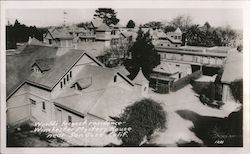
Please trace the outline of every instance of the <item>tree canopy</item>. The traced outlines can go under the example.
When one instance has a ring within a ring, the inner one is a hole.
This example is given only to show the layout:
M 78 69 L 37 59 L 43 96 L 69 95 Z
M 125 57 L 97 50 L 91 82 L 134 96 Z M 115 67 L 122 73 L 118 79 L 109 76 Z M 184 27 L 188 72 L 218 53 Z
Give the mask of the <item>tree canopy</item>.
M 97 8 L 99 9 L 95 10 L 95 12 L 94 16 L 98 17 L 104 20 L 102 21 L 108 25 L 108 26 L 112 24 L 116 25 L 119 21 L 119 20 L 116 15 L 118 13 L 116 12 L 115 11 L 115 10 L 111 8 Z
M 153 21 L 149 22 L 145 24 L 144 23 L 144 27 L 146 27 L 154 29 L 160 29 L 164 26 L 163 25 L 161 22 L 157 21 Z
M 39 40 L 42 41 L 43 39 L 43 34 L 48 30 L 45 28 L 38 28 L 35 26 L 29 26 L 29 27 L 23 24 L 22 24 L 17 20 L 16 19 L 14 25 L 10 25 L 6 26 L 6 47 L 7 49 L 16 48 L 16 43 L 19 42 L 27 42 L 29 37 L 29 36 L 34 37 Z
M 193 26 L 192 21 L 193 21 L 191 17 L 189 16 L 182 15 L 178 16 L 174 18 L 170 21 L 169 25 L 175 27 L 175 28 L 179 27 L 181 30 L 185 32 L 192 24 Z
M 205 24 L 203 26 L 195 25 L 190 26 L 187 30 L 184 35 L 185 35 L 187 45 L 196 46 L 204 46 L 208 47 L 217 46 L 229 46 L 236 47 L 236 39 L 238 35 L 236 31 L 232 29 L 228 26 L 224 27 L 213 27 L 207 22 L 205 22 Z
M 89 22 L 80 22 L 82 23 L 78 23 L 77 26 L 77 27 L 88 28 L 90 27 L 91 23 Z
M 154 45 L 152 44 L 152 40 L 150 36 L 149 31 L 145 33 L 140 29 L 139 28 L 137 39 L 136 37 L 136 41 L 129 50 L 132 54 L 132 58 L 129 62 L 125 63 L 126 68 L 129 70 L 131 75 L 128 77 L 133 78 L 136 76 L 140 68 L 141 67 L 145 77 L 149 79 L 149 76 L 153 68 L 160 64 L 160 57 L 159 55 L 154 48 Z
M 116 134 L 123 133 L 122 128 L 131 128 L 131 130 L 127 132 L 127 135 L 123 136 L 119 136 L 123 143 L 123 146 L 140 146 L 145 138 L 148 142 L 151 138 L 151 136 L 155 131 L 156 130 L 160 129 L 158 130 L 166 129 L 166 113 L 160 103 L 158 103 L 151 99 L 145 99 L 138 101 L 131 105 L 125 108 L 124 112 L 118 117 L 110 117 L 117 122 L 123 123 L 120 125 L 114 125 L 116 126 L 118 131 L 117 130 Z
M 129 28 L 134 28 L 135 26 L 135 22 L 133 20 L 129 20 L 126 27 Z
M 243 103 L 243 81 L 241 78 L 240 80 L 236 80 L 234 81 L 230 84 L 230 88 L 232 92 L 233 97 L 235 100 L 241 102 L 239 103 Z

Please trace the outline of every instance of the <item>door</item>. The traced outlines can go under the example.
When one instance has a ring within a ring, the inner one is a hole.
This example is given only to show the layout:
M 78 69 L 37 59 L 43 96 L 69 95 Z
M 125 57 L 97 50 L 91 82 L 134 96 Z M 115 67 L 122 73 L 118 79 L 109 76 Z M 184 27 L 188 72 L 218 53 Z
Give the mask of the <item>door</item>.
M 55 117 L 57 122 L 60 124 L 62 123 L 62 110 L 58 108 L 57 107 L 55 113 L 56 117 Z

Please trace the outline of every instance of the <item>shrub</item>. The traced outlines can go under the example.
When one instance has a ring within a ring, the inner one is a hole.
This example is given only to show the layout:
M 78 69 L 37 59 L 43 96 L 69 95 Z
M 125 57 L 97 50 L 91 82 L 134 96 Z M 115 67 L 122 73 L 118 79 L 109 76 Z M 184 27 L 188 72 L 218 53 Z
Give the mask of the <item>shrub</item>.
M 132 128 L 127 134 L 126 136 L 118 136 L 122 141 L 123 142 L 123 146 L 139 146 L 141 145 L 143 140 L 146 139 L 148 142 L 155 130 L 160 129 L 158 130 L 166 129 L 165 122 L 166 124 L 166 114 L 163 108 L 160 103 L 158 103 L 151 99 L 144 99 L 134 103 L 133 105 L 126 107 L 123 113 L 118 117 L 110 117 L 117 122 L 121 122 L 123 124 L 119 125 L 115 125 L 118 130 L 116 133 L 118 134 L 120 133 L 124 133 L 123 131 L 119 131 L 119 129 L 126 128 Z
M 241 79 L 242 80 L 237 80 L 233 81 L 230 85 L 230 87 L 233 97 L 235 100 L 241 102 L 239 103 L 243 103 L 243 80 Z

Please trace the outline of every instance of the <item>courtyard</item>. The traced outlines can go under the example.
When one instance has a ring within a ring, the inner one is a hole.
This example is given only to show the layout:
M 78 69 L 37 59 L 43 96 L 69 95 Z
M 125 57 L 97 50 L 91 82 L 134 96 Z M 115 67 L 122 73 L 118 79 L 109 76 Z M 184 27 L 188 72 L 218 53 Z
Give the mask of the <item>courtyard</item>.
M 150 144 L 154 144 L 162 146 L 177 146 L 180 144 L 184 144 L 188 143 L 193 142 L 203 145 L 203 141 L 195 135 L 195 134 L 192 130 L 194 127 L 194 121 L 198 121 L 202 119 L 216 118 L 224 118 L 234 111 L 236 111 L 240 105 L 233 102 L 228 102 L 220 109 L 216 109 L 202 104 L 197 96 L 197 94 L 192 90 L 192 86 L 190 84 L 185 87 L 175 92 L 167 94 L 158 94 L 151 91 L 149 93 L 149 97 L 163 104 L 164 107 L 167 113 L 167 127 L 166 131 L 155 134 L 155 136 L 150 142 Z

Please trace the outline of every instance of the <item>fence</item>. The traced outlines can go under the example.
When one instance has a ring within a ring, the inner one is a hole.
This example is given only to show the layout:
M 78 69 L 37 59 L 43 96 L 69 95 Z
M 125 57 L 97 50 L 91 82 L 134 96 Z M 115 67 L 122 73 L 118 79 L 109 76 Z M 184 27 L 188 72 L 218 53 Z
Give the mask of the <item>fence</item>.
M 153 87 L 155 90 L 154 91 L 161 94 L 165 94 L 169 93 L 169 85 L 168 84 L 156 83 L 158 84 L 154 84 L 150 86 Z
M 201 77 L 202 73 L 203 72 L 199 70 L 195 72 L 180 79 L 172 84 L 171 89 L 171 91 L 175 92 L 176 91 L 184 87 L 189 84 L 192 80 L 199 79 L 197 78 Z

